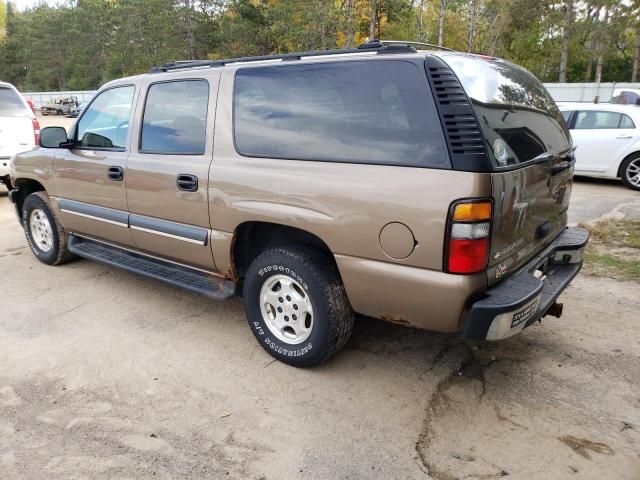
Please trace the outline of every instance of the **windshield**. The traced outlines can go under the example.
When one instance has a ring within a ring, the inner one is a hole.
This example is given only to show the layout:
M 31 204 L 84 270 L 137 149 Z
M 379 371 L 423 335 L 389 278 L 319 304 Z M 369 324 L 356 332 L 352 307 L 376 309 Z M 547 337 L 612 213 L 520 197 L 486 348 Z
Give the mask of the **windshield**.
M 27 109 L 19 95 L 11 88 L 5 87 L 0 87 L 0 116 L 8 116 L 12 117 L 21 116 L 19 117 L 27 116 L 31 116 L 31 111 Z
M 467 54 L 454 53 L 441 55 L 457 76 L 471 101 L 488 144 L 488 148 L 497 167 L 509 167 L 527 162 L 547 153 L 563 153 L 571 147 L 571 138 L 565 121 L 555 102 L 541 83 L 528 71 L 509 62 L 494 58 Z

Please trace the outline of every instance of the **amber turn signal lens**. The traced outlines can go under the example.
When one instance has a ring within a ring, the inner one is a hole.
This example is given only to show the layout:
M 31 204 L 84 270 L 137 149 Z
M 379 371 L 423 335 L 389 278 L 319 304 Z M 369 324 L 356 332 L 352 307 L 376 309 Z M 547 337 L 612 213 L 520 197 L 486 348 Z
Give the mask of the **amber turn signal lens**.
M 491 213 L 492 209 L 491 202 L 475 202 L 473 203 L 461 203 L 456 205 L 454 211 L 452 219 L 454 221 L 474 221 L 491 220 Z

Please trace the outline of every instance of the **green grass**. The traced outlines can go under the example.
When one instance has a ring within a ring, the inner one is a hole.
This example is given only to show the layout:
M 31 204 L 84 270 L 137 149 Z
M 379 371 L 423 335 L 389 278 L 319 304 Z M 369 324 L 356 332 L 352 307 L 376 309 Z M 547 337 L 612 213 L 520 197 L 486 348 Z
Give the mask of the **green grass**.
M 591 234 L 591 240 L 599 243 L 608 244 L 614 246 L 619 246 L 640 249 L 640 221 L 634 220 L 605 220 L 592 224 L 581 224 L 581 226 L 589 230 Z
M 640 282 L 640 221 L 624 220 L 607 220 L 581 226 L 590 230 L 591 238 L 585 253 L 584 273 L 603 277 Z

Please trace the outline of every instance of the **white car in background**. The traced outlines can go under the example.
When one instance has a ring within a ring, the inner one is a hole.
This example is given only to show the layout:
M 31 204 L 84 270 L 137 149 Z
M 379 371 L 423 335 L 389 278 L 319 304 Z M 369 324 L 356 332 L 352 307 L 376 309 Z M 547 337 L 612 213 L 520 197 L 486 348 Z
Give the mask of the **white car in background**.
M 4 183 L 6 187 L 10 188 L 10 158 L 18 153 L 32 149 L 38 142 L 40 127 L 32 110 L 14 86 L 8 83 L 0 82 L 0 183 Z
M 640 191 L 640 106 L 632 105 L 577 103 L 559 103 L 558 105 L 569 127 L 576 149 L 575 175 L 603 178 L 620 178 L 627 187 Z

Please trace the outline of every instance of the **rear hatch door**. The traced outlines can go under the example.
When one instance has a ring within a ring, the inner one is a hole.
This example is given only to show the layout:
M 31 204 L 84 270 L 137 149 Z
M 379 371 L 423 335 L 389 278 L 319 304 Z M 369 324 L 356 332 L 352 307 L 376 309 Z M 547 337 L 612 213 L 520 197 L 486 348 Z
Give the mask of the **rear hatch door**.
M 517 269 L 548 245 L 566 226 L 574 163 L 573 146 L 568 128 L 557 106 L 542 84 L 527 70 L 505 61 L 490 57 L 453 53 L 441 55 L 457 76 L 470 99 L 485 140 L 485 145 L 492 164 L 492 193 L 494 205 L 494 215 L 488 271 L 489 284 L 494 283 Z

